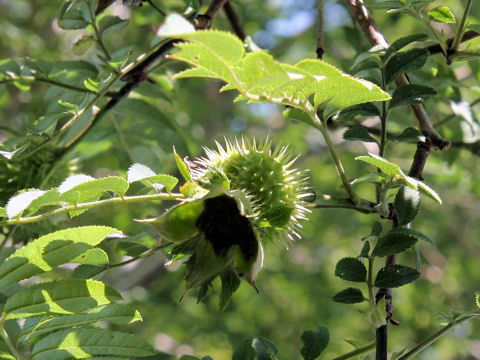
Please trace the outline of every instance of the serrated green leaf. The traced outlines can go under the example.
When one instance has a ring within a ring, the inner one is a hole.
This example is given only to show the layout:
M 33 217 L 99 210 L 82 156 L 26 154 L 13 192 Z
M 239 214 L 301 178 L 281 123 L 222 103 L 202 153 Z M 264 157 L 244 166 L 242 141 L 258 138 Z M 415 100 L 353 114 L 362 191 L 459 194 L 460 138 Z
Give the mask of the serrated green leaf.
M 339 292 L 333 296 L 333 301 L 340 303 L 349 304 L 359 303 L 365 301 L 365 298 L 361 290 L 357 288 L 348 288 Z
M 164 186 L 168 191 L 174 190 L 173 189 L 176 185 L 178 183 L 178 179 L 170 175 L 163 174 L 159 174 L 151 177 L 144 178 L 143 181 L 151 186 L 155 187 L 155 188 L 159 190 L 160 186 Z
M 91 36 L 89 35 L 85 35 L 76 41 L 73 45 L 73 53 L 76 55 L 82 55 L 95 43 L 95 39 Z
M 392 56 L 386 64 L 385 69 L 385 80 L 387 84 L 394 80 L 402 74 L 408 72 L 419 69 L 419 68 L 423 67 L 429 56 L 429 52 L 425 49 L 416 48 L 402 52 L 400 52 Z
M 30 205 L 33 201 L 45 194 L 45 191 L 36 189 L 32 189 L 21 193 L 14 196 L 9 199 L 6 205 L 5 209 L 7 217 L 10 219 L 21 216 L 23 213 Z
M 178 182 L 178 179 L 172 176 L 164 174 L 157 174 L 152 170 L 148 167 L 142 164 L 136 163 L 128 168 L 127 175 L 127 179 L 128 183 L 131 183 L 141 181 L 147 185 L 152 186 L 157 190 L 161 190 L 165 186 L 169 192 L 175 187 Z
M 215 31 L 200 31 L 193 33 L 170 37 L 183 39 L 192 42 L 179 44 L 180 52 L 175 54 L 174 58 L 192 65 L 195 69 L 178 74 L 177 78 L 192 76 L 210 77 L 220 79 L 228 83 L 221 90 L 237 89 L 241 94 L 235 101 L 246 100 L 253 102 L 270 102 L 292 106 L 304 111 L 311 107 L 315 109 L 320 106 L 326 109 L 325 116 L 329 116 L 338 110 L 348 106 L 370 101 L 380 101 L 390 99 L 389 95 L 373 84 L 361 79 L 356 79 L 319 60 L 305 60 L 293 65 L 286 64 L 275 61 L 269 54 L 263 51 L 251 52 L 244 57 L 244 46 L 234 35 Z M 313 97 L 313 104 L 308 104 Z
M 132 237 L 119 238 L 117 241 L 116 251 L 122 255 L 137 257 L 142 253 L 150 249 L 156 245 L 157 241 L 156 237 L 152 236 L 152 234 L 145 232 L 144 232 Z
M 351 185 L 353 185 L 366 182 L 375 183 L 381 183 L 386 181 L 385 176 L 384 178 L 381 174 L 375 173 L 370 173 L 355 179 L 350 182 Z
M 381 68 L 382 64 L 382 60 L 381 60 L 379 55 L 375 53 L 369 52 L 361 53 L 355 57 L 354 62 L 351 67 L 351 71 L 359 73 L 357 72 L 370 69 L 377 69 Z
M 60 27 L 67 30 L 76 29 L 81 29 L 86 27 L 90 24 L 85 19 L 78 5 L 78 1 L 76 4 L 74 0 L 70 0 L 64 2 L 59 16 L 58 23 Z
M 54 359 L 59 360 L 75 358 L 87 358 L 104 355 L 111 356 L 141 357 L 154 355 L 155 352 L 151 346 L 143 340 L 130 334 L 103 329 L 70 329 L 53 333 L 38 341 L 32 349 L 31 360 L 49 360 Z
M 420 194 L 418 190 L 412 189 L 408 187 L 402 187 L 397 194 L 395 200 L 394 205 L 398 223 L 399 226 L 405 225 L 411 222 L 417 215 L 420 203 Z
M 238 37 L 231 33 L 217 30 L 208 30 L 206 31 L 199 31 L 192 33 L 182 34 L 176 38 L 179 38 L 197 44 L 201 44 L 213 52 L 218 57 L 229 64 L 236 64 L 242 59 L 245 53 L 245 48 L 242 42 Z
M 204 206 L 203 201 L 196 201 L 178 205 L 171 208 L 164 214 L 158 218 L 142 220 L 137 221 L 151 224 L 159 233 L 163 237 L 168 240 L 174 242 L 179 242 L 187 240 L 197 235 L 199 230 L 196 226 L 196 222 L 198 218 L 204 210 Z
M 354 141 L 373 142 L 377 143 L 377 140 L 372 137 L 369 132 L 368 129 L 360 125 L 355 125 L 344 132 L 343 137 L 345 140 Z
M 262 337 L 250 337 L 240 342 L 240 344 L 236 347 L 232 356 L 232 360 L 276 360 L 276 355 L 278 351 L 277 347 L 273 343 L 267 339 Z
M 405 177 L 405 176 L 399 166 L 395 164 L 390 162 L 383 158 L 370 152 L 368 156 L 359 156 L 354 159 L 357 160 L 363 161 L 371 164 L 375 166 L 380 169 L 383 173 L 392 178 L 396 176 Z
M 97 248 L 91 248 L 69 261 L 71 263 L 76 263 L 94 265 L 104 265 L 109 263 L 109 258 L 107 253 L 103 249 Z
M 431 239 L 424 234 L 420 232 L 416 231 L 412 229 L 401 226 L 391 230 L 391 232 L 397 232 L 404 233 L 411 236 L 415 237 L 419 240 L 422 240 L 432 245 L 432 246 L 436 246 L 436 242 Z
M 303 111 L 299 109 L 293 108 L 286 108 L 282 113 L 285 118 L 301 121 L 311 125 L 312 124 L 312 120 L 308 114 Z
M 110 227 L 98 226 L 87 226 L 67 229 L 48 234 L 37 239 L 19 249 L 6 259 L 0 267 L 0 288 L 5 286 L 44 272 L 49 271 L 58 266 L 68 262 L 72 259 L 98 244 L 107 236 L 113 234 L 122 234 L 119 230 Z
M 348 107 L 342 110 L 339 115 L 337 120 L 343 122 L 348 122 L 352 121 L 357 117 L 380 116 L 380 112 L 376 106 L 370 102 L 365 103 Z
M 116 176 L 112 176 L 96 179 L 87 175 L 79 174 L 68 177 L 58 188 L 58 191 L 61 195 L 62 201 L 66 201 L 76 203 L 90 201 L 95 201 L 100 198 L 101 195 L 107 191 L 111 191 L 121 196 L 125 194 L 129 187 L 128 182 L 122 177 Z
M 99 26 L 99 31 L 102 36 L 106 37 L 114 33 L 119 31 L 128 25 L 128 20 L 125 20 L 120 18 L 116 16 L 112 16 L 108 15 L 102 18 L 99 23 L 98 28 Z
M 418 189 L 425 194 L 437 202 L 441 205 L 442 205 L 442 201 L 440 197 L 436 192 L 436 191 L 431 188 L 423 182 L 422 181 L 418 181 Z
M 328 344 L 329 340 L 329 333 L 328 329 L 324 326 L 319 326 L 317 331 L 304 331 L 301 337 L 303 343 L 303 347 L 300 351 L 304 360 L 313 360 L 317 358 L 326 348 Z
M 99 321 L 107 321 L 113 324 L 129 324 L 137 321 L 141 321 L 141 316 L 135 309 L 123 304 L 109 304 L 102 307 L 96 308 L 86 313 L 71 315 L 65 315 L 52 318 L 42 319 L 37 322 L 27 323 L 17 338 L 21 341 L 28 340 L 29 337 L 42 335 L 63 329 L 84 326 L 89 324 L 93 324 Z
M 406 46 L 414 42 L 419 42 L 424 41 L 429 37 L 425 34 L 414 34 L 404 37 L 400 38 L 393 42 L 389 48 L 387 49 L 383 59 L 385 63 L 392 55 L 393 55 Z
M 412 84 L 407 84 L 409 85 L 404 85 L 396 89 L 393 94 L 392 99 L 389 105 L 389 109 L 397 106 L 419 104 L 423 102 L 429 98 L 437 94 L 433 88 L 427 86 Z
M 436 22 L 447 23 L 456 23 L 456 21 L 455 17 L 449 8 L 445 6 L 439 6 L 435 8 L 428 12 L 428 16 L 434 21 Z
M 375 287 L 384 288 L 393 288 L 402 286 L 412 282 L 418 279 L 421 274 L 416 270 L 402 265 L 395 264 L 391 265 L 388 265 L 378 271 L 374 284 Z
M 12 319 L 44 316 L 47 314 L 73 314 L 83 312 L 104 305 L 123 300 L 121 296 L 114 288 L 99 281 L 78 279 L 69 279 L 37 284 L 26 288 L 12 295 L 7 301 L 4 308 L 4 312 L 7 313 L 7 319 Z
M 370 256 L 382 256 L 380 257 L 396 254 L 404 251 L 413 246 L 417 242 L 417 238 L 406 233 L 392 231 L 379 238 L 377 243 Z
M 425 137 L 421 132 L 414 128 L 410 127 L 409 127 L 404 130 L 397 136 L 391 138 L 391 140 L 396 141 L 416 144 L 420 141 L 424 141 Z
M 366 282 L 367 271 L 364 265 L 360 260 L 351 257 L 347 257 L 342 259 L 336 264 L 335 275 L 345 280 L 357 282 Z

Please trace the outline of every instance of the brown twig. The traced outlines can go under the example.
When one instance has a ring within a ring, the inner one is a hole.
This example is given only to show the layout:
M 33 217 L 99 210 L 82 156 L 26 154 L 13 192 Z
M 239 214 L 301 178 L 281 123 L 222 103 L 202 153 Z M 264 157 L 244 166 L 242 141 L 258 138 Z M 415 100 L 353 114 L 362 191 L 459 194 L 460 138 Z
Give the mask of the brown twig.
M 469 30 L 463 34 L 461 41 L 462 43 L 470 40 L 480 36 L 480 34 L 472 30 Z M 443 54 L 443 51 L 441 46 L 437 44 L 427 47 L 427 49 L 431 55 L 442 54 Z M 455 38 L 451 38 L 446 41 L 447 48 L 449 49 L 453 45 L 454 39 Z
M 231 25 L 233 30 L 238 37 L 243 41 L 246 39 L 246 34 L 235 10 L 230 1 L 227 1 L 224 6 L 224 10 L 227 17 Z
M 322 59 L 325 51 L 324 42 L 324 20 L 325 4 L 325 0 L 318 0 L 317 3 L 317 36 L 316 49 L 317 59 Z
M 352 14 L 359 24 L 371 44 L 387 48 L 389 45 L 382 33 L 380 33 L 377 29 L 374 21 L 368 12 L 367 8 L 363 4 L 363 0 L 346 0 L 347 3 Z M 419 129 L 431 143 L 433 147 L 443 150 L 447 150 L 451 143 L 442 138 L 433 127 L 429 118 L 424 108 L 421 104 L 417 105 L 412 105 L 411 108 L 414 113 L 418 123 Z M 396 81 L 397 86 L 406 85 L 410 83 L 407 76 L 403 73 Z
M 443 150 L 447 150 L 451 144 L 442 138 L 434 129 L 426 112 L 422 105 L 412 105 L 411 108 L 418 122 L 419 130 L 426 136 L 426 141 L 418 143 L 416 153 L 409 174 L 411 176 L 419 179 L 423 179 L 423 170 L 428 156 L 431 152 L 432 146 Z M 371 44 L 375 46 L 382 46 L 388 49 L 389 45 L 382 33 L 377 30 L 375 23 L 368 12 L 367 8 L 363 4 L 363 0 L 346 0 L 349 7 L 350 11 L 362 29 Z M 377 327 L 376 332 L 377 344 L 376 351 L 376 360 L 387 360 L 388 350 L 388 324 Z M 391 289 L 379 289 L 376 298 L 377 302 L 384 298 L 387 321 L 398 326 L 398 322 L 392 319 L 393 315 L 393 298 Z M 402 86 L 410 83 L 406 74 L 402 74 L 396 81 L 397 86 Z M 396 262 L 396 253 L 387 257 L 386 261 L 386 265 L 393 264 Z M 397 227 L 398 223 L 396 219 L 395 212 L 392 205 L 390 218 L 393 220 L 393 227 Z

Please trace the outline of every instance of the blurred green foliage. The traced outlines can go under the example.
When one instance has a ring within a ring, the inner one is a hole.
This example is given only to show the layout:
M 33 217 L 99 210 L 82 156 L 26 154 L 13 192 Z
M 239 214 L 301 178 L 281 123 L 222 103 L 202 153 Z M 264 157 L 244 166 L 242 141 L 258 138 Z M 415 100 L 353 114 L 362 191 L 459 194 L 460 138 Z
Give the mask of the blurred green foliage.
M 276 343 L 283 359 L 299 359 L 302 332 L 324 323 L 330 330 L 330 343 L 323 357 L 332 358 L 353 349 L 345 340 L 354 340 L 366 344 L 374 339 L 374 332 L 361 312 L 367 309 L 365 304 L 349 306 L 332 302 L 332 296 L 346 286 L 333 274 L 338 259 L 358 254 L 362 247 L 361 238 L 368 235 L 375 217 L 346 210 L 317 209 L 302 229 L 302 239 L 288 249 L 267 248 L 266 267 L 257 282 L 260 295 L 243 283 L 225 313 L 218 310 L 218 282 L 213 294 L 197 305 L 195 296 L 187 296 L 179 303 L 184 287 L 184 268 L 177 265 L 164 266 L 165 257 L 160 254 L 108 272 L 106 280 L 122 292 L 143 315 L 143 321 L 128 327 L 160 350 L 175 357 L 183 354 L 208 355 L 220 360 L 230 358 L 233 348 L 249 335 L 263 336 Z M 132 162 L 146 164 L 157 172 L 178 175 L 172 151 L 191 158 L 202 154 L 202 146 L 213 147 L 214 141 L 246 134 L 259 138 L 271 137 L 273 141 L 288 144 L 293 152 L 302 154 L 295 165 L 308 170 L 312 187 L 318 194 L 343 195 L 337 175 L 320 134 L 305 124 L 284 119 L 278 106 L 266 104 L 232 104 L 234 93 L 219 93 L 221 83 L 202 79 L 172 80 L 172 75 L 184 66 L 166 61 L 149 75 L 154 83 L 144 82 L 107 114 L 96 128 L 75 147 L 66 160 L 75 162 L 79 172 L 98 177 L 113 174 L 124 174 Z M 480 255 L 480 158 L 474 152 L 454 146 L 447 152 L 433 152 L 424 171 L 425 181 L 442 196 L 443 206 L 424 198 L 414 226 L 436 242 L 437 247 L 421 242 L 422 279 L 394 291 L 394 318 L 402 324 L 390 330 L 390 350 L 395 351 L 412 346 L 441 327 L 438 315 L 456 309 L 474 309 L 474 292 L 480 289 L 478 262 Z M 84 55 L 73 55 L 72 46 L 86 30 L 63 31 L 57 23 L 60 1 L 32 0 L 0 1 L 0 59 L 27 57 L 51 61 L 83 59 L 98 64 L 97 50 L 93 46 Z M 249 1 L 233 2 L 246 31 L 260 47 L 269 49 L 276 58 L 290 63 L 315 56 L 315 1 Z M 472 123 L 452 110 L 451 102 L 474 101 L 480 97 L 480 66 L 478 61 L 463 61 L 447 66 L 442 55 L 431 56 L 424 68 L 411 74 L 412 82 L 434 87 L 438 94 L 424 104 L 434 124 L 447 121 L 438 129 L 444 137 L 454 142 L 480 140 L 480 106 L 472 107 Z M 14 135 L 25 133 L 57 98 L 47 83 L 33 83 L 31 91 L 25 92 L 9 84 L 0 84 L 0 143 Z M 356 55 L 370 48 L 357 24 L 353 22 L 343 2 L 327 1 L 326 44 L 324 60 L 348 72 Z M 136 8 L 116 3 L 106 11 L 130 19 L 128 26 L 108 38 L 105 45 L 112 53 L 133 44 L 136 54 L 144 51 L 155 38 L 155 31 L 165 18 L 147 4 Z M 160 215 L 172 202 L 137 205 L 124 205 L 93 210 L 73 220 L 66 217 L 55 218 L 55 227 L 103 224 L 118 228 L 130 235 L 150 229 L 132 220 Z M 462 324 L 420 355 L 419 359 L 480 359 L 480 326 L 477 321 Z M 425 31 L 424 25 L 413 18 L 379 9 L 372 12 L 377 24 L 390 43 L 399 37 Z M 353 159 L 371 149 L 365 143 L 342 140 L 343 125 L 333 122 L 330 127 L 341 157 L 351 179 L 364 174 L 366 165 Z M 415 149 L 415 144 L 390 143 L 386 156 L 407 171 Z M 388 125 L 389 131 L 397 132 L 416 123 L 408 108 L 400 107 L 392 111 Z M 182 11 L 185 1 L 155 1 L 165 10 Z M 362 183 L 355 188 L 363 198 L 374 200 L 374 187 Z M 458 19 L 461 15 L 464 1 L 448 0 L 441 2 L 453 9 Z M 414 252 L 406 252 L 400 256 L 400 263 L 415 267 Z M 214 27 L 229 30 L 228 20 L 221 12 L 214 22 Z M 473 6 L 469 21 L 480 23 L 480 7 Z M 33 224 L 18 230 L 42 234 L 37 225 Z M 480 39 L 469 42 L 470 49 L 479 49 Z M 451 30 L 439 24 L 439 29 L 452 36 Z

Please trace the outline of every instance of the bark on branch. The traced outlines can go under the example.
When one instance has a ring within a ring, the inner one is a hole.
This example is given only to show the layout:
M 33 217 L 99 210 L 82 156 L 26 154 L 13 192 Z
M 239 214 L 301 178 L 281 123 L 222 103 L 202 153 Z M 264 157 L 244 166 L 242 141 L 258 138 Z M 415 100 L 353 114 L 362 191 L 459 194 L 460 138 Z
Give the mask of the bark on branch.
M 375 23 L 373 19 L 368 12 L 367 8 L 363 4 L 363 0 L 346 0 L 348 6 L 352 14 L 362 29 L 370 43 L 373 45 L 379 45 L 387 48 L 389 45 L 382 33 L 377 30 Z M 435 130 L 423 106 L 421 104 L 417 105 L 412 105 L 411 108 L 418 122 L 419 129 L 425 136 L 432 146 L 441 150 L 447 150 L 450 146 L 450 142 L 442 138 Z M 410 83 L 407 76 L 403 74 L 395 81 L 398 86 L 406 85 Z

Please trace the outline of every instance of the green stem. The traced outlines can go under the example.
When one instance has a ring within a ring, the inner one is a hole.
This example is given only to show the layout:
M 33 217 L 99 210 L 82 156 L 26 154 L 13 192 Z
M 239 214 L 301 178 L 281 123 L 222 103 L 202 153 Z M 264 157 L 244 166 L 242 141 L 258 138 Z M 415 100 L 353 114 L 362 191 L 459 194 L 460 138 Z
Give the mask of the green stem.
M 309 208 L 313 209 L 322 208 L 339 208 L 350 209 L 358 211 L 362 213 L 377 213 L 376 204 L 364 199 L 360 199 L 358 205 L 353 205 L 349 198 L 335 198 L 329 195 L 323 195 L 317 196 L 317 199 L 313 203 L 309 204 Z
M 447 51 L 445 42 L 441 35 L 440 35 L 436 29 L 431 26 L 431 21 L 424 18 L 426 17 L 422 16 L 420 18 L 434 36 L 438 41 L 438 43 L 441 48 L 444 55 L 447 56 Z
M 4 312 L 0 320 L 0 337 L 2 338 L 9 349 L 10 353 L 14 356 L 16 360 L 25 360 L 25 358 L 15 346 L 11 340 L 8 334 L 3 325 L 4 325 L 5 319 L 6 314 Z
M 162 200 L 177 200 L 184 199 L 184 195 L 174 193 L 170 194 L 162 193 L 158 193 L 158 194 L 131 196 L 118 197 L 101 200 L 93 202 L 81 203 L 73 205 L 70 205 L 39 215 L 27 217 L 21 217 L 9 220 L 0 221 L 0 226 L 7 225 L 23 224 L 37 222 L 59 214 L 61 214 L 76 210 L 88 209 L 103 206 L 108 204 L 123 203 L 129 203 L 145 201 Z
M 12 82 L 16 81 L 31 82 L 41 82 L 57 86 L 78 92 L 95 94 L 97 93 L 88 89 L 75 86 L 63 83 L 52 79 L 40 77 L 30 76 L 19 76 L 15 75 L 8 79 L 0 80 L 0 84 Z
M 147 257 L 151 255 L 156 251 L 171 245 L 170 242 L 169 244 L 165 244 L 159 245 L 146 251 L 138 256 L 119 263 L 105 265 L 100 269 L 91 275 L 92 278 L 103 272 L 112 268 L 120 267 L 131 263 L 136 261 Z
M 368 271 L 367 282 L 369 298 L 369 303 L 371 306 L 375 306 L 375 298 L 373 292 L 373 272 L 374 258 L 369 258 L 368 261 Z
M 452 44 L 451 49 L 455 51 L 456 52 L 461 42 L 462 37 L 463 35 L 466 22 L 469 13 L 472 5 L 472 0 L 467 0 L 467 2 L 465 10 L 461 21 L 456 33 L 455 38 Z
M 91 24 L 94 30 L 95 34 L 95 38 L 97 42 L 102 50 L 105 56 L 109 61 L 111 60 L 111 56 L 103 41 L 100 33 L 95 20 L 95 15 L 91 7 L 89 6 L 88 6 L 92 20 Z
M 470 315 L 460 319 L 455 319 L 450 322 L 443 328 L 438 331 L 432 335 L 416 346 L 411 350 L 396 360 L 404 360 L 409 359 L 424 349 L 432 344 L 440 338 L 452 328 L 455 327 L 454 326 L 469 320 L 478 315 Z
M 320 120 L 316 114 L 315 114 L 313 119 L 312 119 L 316 126 L 322 134 L 324 138 L 328 148 L 330 154 L 332 158 L 338 173 L 345 188 L 349 196 L 352 203 L 356 206 L 360 201 L 360 199 L 350 184 L 343 166 L 336 152 L 335 147 L 333 143 L 326 127 L 324 123 Z
M 335 358 L 332 360 L 343 360 L 347 359 L 366 353 L 372 351 L 374 348 L 375 350 L 376 342 L 372 342 L 372 343 L 365 345 L 365 346 L 354 350 L 341 356 Z

